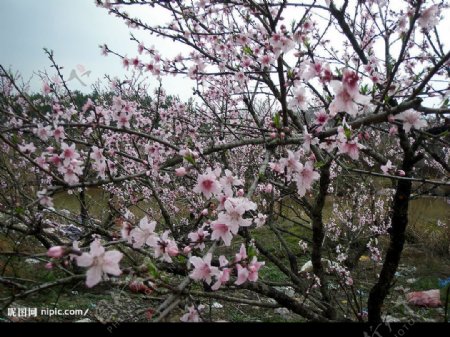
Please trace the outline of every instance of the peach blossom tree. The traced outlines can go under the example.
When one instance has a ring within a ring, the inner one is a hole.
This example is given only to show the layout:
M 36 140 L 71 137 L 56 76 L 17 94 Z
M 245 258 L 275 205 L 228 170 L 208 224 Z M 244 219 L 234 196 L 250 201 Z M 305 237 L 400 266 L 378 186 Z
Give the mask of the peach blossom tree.
M 448 134 L 450 53 L 442 34 L 448 1 L 205 1 L 97 1 L 97 5 L 124 22 L 133 30 L 144 31 L 182 47 L 179 55 L 165 55 L 165 50 L 130 35 L 136 43 L 136 51 L 111 50 L 106 44 L 100 50 L 106 57 L 116 57 L 129 75 L 127 80 L 109 79 L 105 88 L 96 87 L 96 95 L 79 103 L 50 51 L 46 51 L 58 77 L 44 77 L 41 95 L 28 94 L 10 71 L 1 66 L 0 127 L 0 185 L 0 232 L 16 242 L 33 239 L 33 250 L 0 253 L 35 258 L 60 272 L 60 279 L 34 286 L 0 275 L 0 283 L 18 288 L 17 299 L 53 286 L 82 281 L 90 288 L 105 282 L 130 285 L 131 290 L 162 293 L 165 297 L 151 309 L 151 320 L 161 321 L 184 302 L 187 309 L 177 318 L 186 321 L 206 321 L 202 301 L 211 298 L 269 308 L 284 307 L 310 321 L 335 321 L 350 320 L 380 322 L 384 301 L 393 282 L 405 240 L 409 202 L 420 183 L 420 193 L 429 193 L 440 186 L 448 187 L 449 157 Z M 364 304 L 355 295 L 359 280 L 352 275 L 364 253 L 382 266 Z M 185 102 L 171 95 L 171 89 L 161 84 L 168 75 L 192 80 L 192 100 Z M 149 7 L 150 16 L 164 13 L 167 22 L 157 25 L 126 13 L 131 6 Z M 99 189 L 108 196 L 100 216 L 92 211 L 89 191 Z M 69 212 L 55 206 L 59 197 L 68 193 L 77 199 L 79 210 Z M 282 282 L 271 281 L 263 271 L 270 265 L 282 274 Z M 382 196 L 376 191 L 382 178 L 393 186 L 388 195 Z M 260 295 L 256 301 L 232 294 L 241 289 Z M 347 296 L 351 309 L 339 306 L 339 296 Z M 279 285 L 292 287 L 294 295 L 281 291 Z M 326 204 L 331 203 L 332 215 L 325 215 Z M 377 239 L 386 238 L 384 247 Z

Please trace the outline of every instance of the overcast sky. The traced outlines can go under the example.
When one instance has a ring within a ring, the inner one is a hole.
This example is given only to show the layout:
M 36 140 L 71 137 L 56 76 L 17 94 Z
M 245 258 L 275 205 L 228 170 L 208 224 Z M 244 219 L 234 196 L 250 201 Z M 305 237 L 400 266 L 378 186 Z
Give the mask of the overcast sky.
M 125 72 L 120 59 L 112 55 L 106 57 L 101 55 L 99 45 L 105 43 L 113 50 L 131 57 L 137 55 L 136 44 L 129 40 L 129 28 L 119 19 L 108 14 L 107 10 L 96 6 L 94 0 L 0 0 L 0 64 L 15 71 L 19 71 L 25 79 L 29 79 L 37 70 L 47 70 L 49 74 L 55 74 L 43 50 L 44 46 L 54 51 L 55 58 L 59 65 L 64 66 L 63 74 L 67 80 L 72 70 L 77 69 L 78 64 L 91 71 L 89 77 L 79 77 L 86 84 L 86 88 L 75 79 L 70 81 L 70 88 L 89 92 L 89 85 L 95 82 L 96 78 L 102 78 L 105 73 L 123 78 Z M 168 94 L 178 94 L 185 99 L 189 97 L 192 85 L 189 80 L 182 81 L 173 79 L 169 77 L 164 82 Z M 136 36 L 144 38 L 147 46 L 153 44 L 166 49 L 175 50 L 169 41 L 164 41 L 161 47 L 161 41 L 152 41 L 153 38 L 143 32 L 134 32 Z M 150 13 L 153 9 L 140 7 L 139 17 L 152 16 L 152 22 L 157 18 L 161 18 L 161 13 Z M 33 90 L 40 90 L 42 83 L 35 75 L 30 83 Z
M 0 64 L 22 74 L 26 81 L 38 70 L 46 70 L 51 75 L 55 74 L 43 50 L 44 47 L 53 50 L 57 63 L 65 68 L 62 71 L 66 80 L 70 78 L 71 70 L 77 70 L 77 74 L 81 74 L 77 67 L 81 65 L 86 70 L 91 72 L 89 76 L 79 77 L 86 85 L 85 87 L 75 79 L 70 81 L 70 88 L 89 93 L 91 84 L 106 74 L 123 78 L 126 73 L 119 58 L 112 55 L 102 57 L 99 45 L 106 43 L 109 48 L 123 55 L 132 57 L 137 55 L 137 45 L 129 39 L 130 29 L 119 19 L 108 14 L 108 10 L 96 6 L 94 0 L 0 0 Z M 174 56 L 183 50 L 181 46 L 169 40 L 161 40 L 143 31 L 132 30 L 136 37 L 144 41 L 146 46 L 154 45 L 166 56 Z M 176 94 L 186 101 L 192 94 L 193 81 L 180 76 L 176 78 L 163 76 L 163 84 L 168 94 Z M 127 10 L 131 16 L 138 16 L 146 22 L 153 24 L 161 24 L 170 20 L 165 11 L 147 6 L 128 6 Z M 30 83 L 32 90 L 40 90 L 43 84 L 35 74 Z M 156 80 L 152 79 L 153 88 L 157 86 Z M 448 49 L 448 42 L 444 39 L 444 43 Z M 399 2 L 392 1 L 392 7 Z M 440 30 L 445 29 L 442 24 Z

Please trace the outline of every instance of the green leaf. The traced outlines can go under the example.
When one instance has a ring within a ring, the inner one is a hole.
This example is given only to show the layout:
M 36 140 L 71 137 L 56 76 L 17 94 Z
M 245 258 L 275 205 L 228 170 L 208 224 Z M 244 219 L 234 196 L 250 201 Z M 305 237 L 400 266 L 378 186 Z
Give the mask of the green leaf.
M 344 124 L 344 133 L 347 139 L 350 140 L 351 138 L 352 133 L 350 129 L 346 126 Z
M 249 56 L 253 55 L 253 53 L 250 47 L 246 45 L 246 46 L 243 47 L 243 50 L 244 54 L 249 55 L 251 55 Z
M 12 143 L 17 144 L 19 143 L 19 137 L 15 134 L 14 133 L 11 137 L 11 139 Z
M 249 261 L 250 261 L 254 258 L 253 257 L 257 256 L 257 252 L 255 247 L 253 245 L 249 245 L 247 249 L 247 253 Z
M 303 42 L 303 43 L 308 50 L 310 48 L 310 44 L 308 39 L 306 37 Z
M 361 93 L 365 95 L 367 94 L 369 90 L 368 91 L 368 86 L 366 83 L 365 85 L 361 87 Z
M 148 260 L 147 263 L 148 270 L 150 275 L 154 278 L 156 279 L 160 277 L 160 273 L 158 269 L 153 263 L 152 261 Z
M 19 206 L 15 208 L 15 213 L 19 215 L 23 214 L 25 211 L 25 209 L 23 207 Z
M 287 78 L 291 80 L 295 79 L 294 78 L 294 74 L 293 70 L 289 69 L 287 72 Z
M 443 132 L 438 135 L 439 137 L 444 138 L 445 138 L 450 134 L 449 130 L 447 130 Z
M 273 122 L 275 126 L 277 129 L 281 128 L 281 121 L 280 114 L 277 112 L 274 117 L 273 120 Z
M 314 166 L 314 167 L 318 169 L 326 165 L 325 164 L 323 161 L 319 161 L 315 163 Z
M 195 165 L 195 159 L 192 155 L 188 154 L 190 155 L 185 156 L 184 159 L 193 165 Z

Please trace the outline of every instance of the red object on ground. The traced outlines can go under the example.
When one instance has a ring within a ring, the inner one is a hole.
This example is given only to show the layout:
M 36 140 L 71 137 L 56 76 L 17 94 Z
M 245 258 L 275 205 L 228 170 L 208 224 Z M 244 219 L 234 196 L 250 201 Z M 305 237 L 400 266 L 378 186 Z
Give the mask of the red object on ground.
M 434 289 L 426 291 L 411 292 L 406 294 L 406 297 L 408 304 L 417 306 L 430 307 L 438 307 L 442 305 L 441 301 L 440 300 L 440 290 L 438 289 Z

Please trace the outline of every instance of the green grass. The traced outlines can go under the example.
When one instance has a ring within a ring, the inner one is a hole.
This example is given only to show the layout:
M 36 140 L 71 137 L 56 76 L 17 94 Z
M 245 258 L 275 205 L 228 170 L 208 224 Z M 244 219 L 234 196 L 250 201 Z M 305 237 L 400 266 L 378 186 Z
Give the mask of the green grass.
M 435 289 L 439 288 L 438 279 L 438 277 L 432 276 L 421 276 L 413 283 L 411 287 L 416 291 L 421 291 L 426 290 Z

